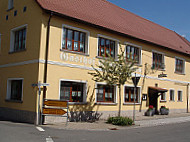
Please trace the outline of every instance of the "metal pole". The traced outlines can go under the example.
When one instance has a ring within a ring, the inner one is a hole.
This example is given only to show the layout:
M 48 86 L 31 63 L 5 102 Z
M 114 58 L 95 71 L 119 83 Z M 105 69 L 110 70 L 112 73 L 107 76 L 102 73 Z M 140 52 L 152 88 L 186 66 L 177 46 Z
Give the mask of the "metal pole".
M 38 85 L 39 92 L 38 95 L 38 112 L 37 121 L 37 125 L 40 125 L 40 117 L 41 119 L 40 114 L 40 102 L 41 88 L 41 82 L 39 82 Z
M 136 85 L 134 85 L 134 102 L 133 115 L 133 121 L 135 125 L 135 108 L 136 96 Z M 135 83 L 136 81 L 136 72 L 135 74 Z

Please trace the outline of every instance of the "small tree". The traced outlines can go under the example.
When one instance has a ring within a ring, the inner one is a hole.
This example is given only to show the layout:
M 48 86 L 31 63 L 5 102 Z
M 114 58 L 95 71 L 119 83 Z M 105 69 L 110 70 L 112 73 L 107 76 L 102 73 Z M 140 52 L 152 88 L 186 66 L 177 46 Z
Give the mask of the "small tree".
M 92 66 L 95 71 L 95 72 L 88 73 L 94 77 L 92 79 L 97 82 L 101 82 L 105 81 L 108 85 L 117 85 L 119 89 L 119 105 L 118 116 L 120 116 L 121 112 L 121 86 L 125 84 L 125 82 L 131 79 L 132 74 L 137 68 L 134 67 L 135 61 L 133 60 L 126 60 L 125 54 L 120 45 L 120 48 L 121 54 L 118 54 L 116 59 L 110 56 L 109 53 L 107 56 L 109 57 L 103 57 L 103 59 L 102 60 L 98 60 L 100 61 L 100 65 L 97 65 L 98 68 L 96 68 L 93 66 Z

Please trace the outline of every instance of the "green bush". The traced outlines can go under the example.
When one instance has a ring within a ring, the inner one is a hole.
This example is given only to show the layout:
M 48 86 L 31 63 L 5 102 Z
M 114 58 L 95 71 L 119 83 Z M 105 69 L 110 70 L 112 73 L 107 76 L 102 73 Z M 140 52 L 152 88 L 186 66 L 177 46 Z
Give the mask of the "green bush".
M 127 117 L 109 117 L 107 121 L 107 123 L 113 124 L 114 125 L 125 126 L 132 125 L 133 124 L 133 120 Z

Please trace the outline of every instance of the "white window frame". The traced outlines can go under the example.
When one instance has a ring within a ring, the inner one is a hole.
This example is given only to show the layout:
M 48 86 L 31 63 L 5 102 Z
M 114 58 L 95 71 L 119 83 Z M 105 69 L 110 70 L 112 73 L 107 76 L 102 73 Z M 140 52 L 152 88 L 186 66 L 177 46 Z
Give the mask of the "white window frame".
M 175 102 L 175 89 L 171 88 L 172 89 L 169 89 L 169 101 L 174 102 Z M 172 90 L 173 92 L 173 100 L 171 100 L 170 95 L 170 90 Z
M 25 48 L 26 50 L 27 36 L 27 24 L 11 29 L 10 38 L 10 52 L 16 52 L 18 51 L 14 51 L 14 46 L 15 36 L 15 32 L 20 30 L 26 28 L 26 39 Z
M 7 81 L 7 91 L 6 100 L 10 101 L 14 101 L 17 102 L 15 101 L 22 102 L 23 100 L 23 90 L 24 78 L 8 78 Z M 22 80 L 22 89 L 21 100 L 11 100 L 11 81 L 13 81 L 14 80 Z
M 129 42 L 124 42 L 125 46 L 124 54 L 126 57 L 126 52 L 128 44 L 130 46 L 131 46 L 135 47 L 139 49 L 139 63 L 136 64 L 138 65 L 142 65 L 142 46 L 137 45 Z
M 153 64 L 153 53 L 161 54 L 162 55 L 163 65 L 164 63 L 164 68 L 162 69 L 157 69 L 160 70 L 166 70 L 165 57 L 165 53 L 155 50 L 152 50 L 152 66 Z
M 130 104 L 134 104 L 134 103 L 135 102 L 125 102 L 125 87 L 133 87 L 134 89 L 134 85 L 126 85 L 126 83 L 123 87 L 123 104 L 125 105 Z M 142 89 L 141 91 L 141 86 L 137 86 L 138 89 L 139 87 L 139 93 L 138 91 L 139 94 L 138 99 L 138 103 L 135 103 L 135 104 L 141 104 L 141 93 Z
M 64 24 L 62 24 L 62 32 L 61 35 L 62 33 L 61 38 L 61 50 L 66 51 L 64 52 L 69 52 L 79 54 L 89 55 L 89 42 L 90 32 L 84 29 L 72 26 Z M 68 28 L 69 29 L 78 31 L 86 33 L 85 42 L 85 53 L 73 51 L 67 50 L 62 48 L 62 44 L 63 40 L 64 30 L 63 31 L 64 28 Z
M 185 59 L 180 57 L 175 56 L 175 71 L 174 72 L 178 74 L 185 74 Z M 176 70 L 176 60 L 178 59 L 183 61 L 183 69 L 182 73 L 181 73 L 177 71 Z
M 178 102 L 182 102 L 183 100 L 183 90 L 178 90 L 177 93 L 177 100 Z M 179 92 L 181 92 L 181 100 L 179 100 L 178 95 Z
M 95 103 L 97 104 L 110 105 L 116 105 L 117 103 L 117 96 L 118 98 L 117 91 L 117 86 L 116 85 L 112 85 L 114 86 L 114 91 L 115 95 L 114 98 L 114 102 L 113 103 L 107 102 L 97 102 L 97 92 L 98 94 L 97 90 L 97 86 L 100 85 L 107 85 L 107 83 L 103 82 L 96 82 L 95 85 Z
M 14 6 L 14 0 L 8 0 L 8 10 L 12 9 Z
M 59 100 L 61 97 L 61 89 L 60 91 L 61 87 L 61 83 L 62 81 L 66 82 L 70 82 L 83 83 L 84 84 L 83 89 L 83 101 L 81 102 L 69 102 L 69 104 L 82 104 L 86 103 L 87 95 L 87 81 L 77 80 L 64 79 L 60 79 L 59 82 Z
M 114 58 L 116 59 L 118 54 L 119 40 L 111 37 L 109 36 L 104 35 L 100 34 L 97 34 L 97 55 L 96 53 L 97 57 L 102 58 L 101 56 L 98 56 L 99 40 L 100 37 L 114 41 L 115 41 L 115 57 Z
M 166 102 L 166 92 L 165 92 L 161 94 L 163 94 L 164 94 L 164 100 L 161 99 L 161 95 L 160 96 L 160 102 Z M 165 89 L 165 88 L 164 87 L 164 89 Z

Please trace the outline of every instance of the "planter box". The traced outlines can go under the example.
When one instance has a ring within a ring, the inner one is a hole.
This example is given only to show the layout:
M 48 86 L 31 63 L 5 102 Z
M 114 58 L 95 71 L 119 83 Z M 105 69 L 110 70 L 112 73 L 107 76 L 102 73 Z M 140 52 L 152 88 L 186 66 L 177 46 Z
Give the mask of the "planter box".
M 153 116 L 155 113 L 155 108 L 153 108 L 153 109 L 148 111 L 148 109 L 145 113 L 145 116 Z
M 163 115 L 168 115 L 169 113 L 169 109 L 161 108 L 160 109 L 160 114 Z

